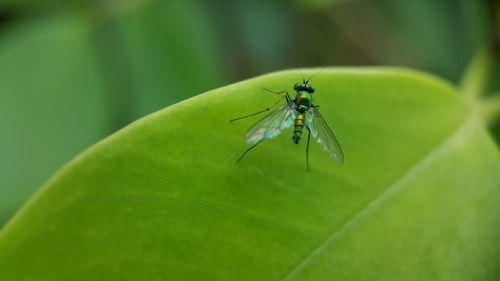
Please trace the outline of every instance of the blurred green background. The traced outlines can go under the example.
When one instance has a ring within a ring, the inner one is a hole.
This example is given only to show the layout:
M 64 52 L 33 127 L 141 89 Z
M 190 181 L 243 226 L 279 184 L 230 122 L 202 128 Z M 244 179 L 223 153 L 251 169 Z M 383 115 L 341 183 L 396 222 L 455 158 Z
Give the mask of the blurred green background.
M 495 0 L 426 0 L 412 1 L 390 0 L 362 0 L 230 1 L 172 0 L 168 1 L 138 0 L 67 1 L 57 0 L 40 1 L 32 0 L 15 1 L 2 0 L 0 7 L 0 226 L 61 166 L 86 148 L 125 125 L 145 115 L 192 96 L 230 83 L 280 69 L 313 66 L 370 65 L 394 65 L 416 68 L 436 74 L 458 84 L 466 66 L 475 52 L 486 44 L 492 34 Z

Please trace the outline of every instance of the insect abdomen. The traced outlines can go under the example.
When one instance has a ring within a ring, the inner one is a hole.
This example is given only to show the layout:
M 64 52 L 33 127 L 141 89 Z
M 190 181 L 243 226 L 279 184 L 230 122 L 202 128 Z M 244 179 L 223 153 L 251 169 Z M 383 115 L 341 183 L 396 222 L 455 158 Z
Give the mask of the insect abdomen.
M 298 144 L 301 138 L 302 133 L 304 125 L 304 115 L 302 114 L 300 114 L 296 117 L 295 122 L 295 126 L 294 133 L 292 138 L 295 144 Z

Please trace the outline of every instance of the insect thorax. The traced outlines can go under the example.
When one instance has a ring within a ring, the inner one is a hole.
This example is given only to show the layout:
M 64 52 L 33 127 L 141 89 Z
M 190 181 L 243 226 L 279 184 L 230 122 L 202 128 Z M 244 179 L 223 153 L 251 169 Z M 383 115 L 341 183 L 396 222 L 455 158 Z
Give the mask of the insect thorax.
M 295 98 L 295 102 L 297 107 L 297 110 L 303 112 L 307 111 L 312 105 L 312 95 L 309 93 L 305 91 L 298 91 Z

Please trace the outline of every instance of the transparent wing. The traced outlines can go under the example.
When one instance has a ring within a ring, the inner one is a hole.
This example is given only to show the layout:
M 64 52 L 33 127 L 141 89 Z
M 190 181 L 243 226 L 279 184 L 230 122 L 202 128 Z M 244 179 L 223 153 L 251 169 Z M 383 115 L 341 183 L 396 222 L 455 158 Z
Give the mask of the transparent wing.
M 259 121 L 250 128 L 246 136 L 247 143 L 251 144 L 255 144 L 265 139 L 269 139 L 279 135 L 281 131 L 289 127 L 293 124 L 296 117 L 296 110 L 291 106 L 293 105 L 287 103 L 274 110 Z
M 311 131 L 311 133 L 316 141 L 320 144 L 324 151 L 325 151 L 332 157 L 334 161 L 341 165 L 344 161 L 344 157 L 343 152 L 336 138 L 324 119 L 316 107 L 311 107 L 311 114 L 307 114 L 306 123 Z

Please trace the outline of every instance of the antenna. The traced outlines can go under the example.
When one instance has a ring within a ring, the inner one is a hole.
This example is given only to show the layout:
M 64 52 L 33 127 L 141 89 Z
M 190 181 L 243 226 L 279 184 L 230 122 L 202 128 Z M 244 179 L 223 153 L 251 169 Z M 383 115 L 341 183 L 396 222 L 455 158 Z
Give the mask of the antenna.
M 301 70 L 298 70 L 302 78 L 303 83 L 306 83 L 303 73 L 302 74 Z
M 323 68 L 314 74 L 304 82 L 306 83 L 307 85 L 309 81 L 314 77 L 320 73 L 325 69 Z

